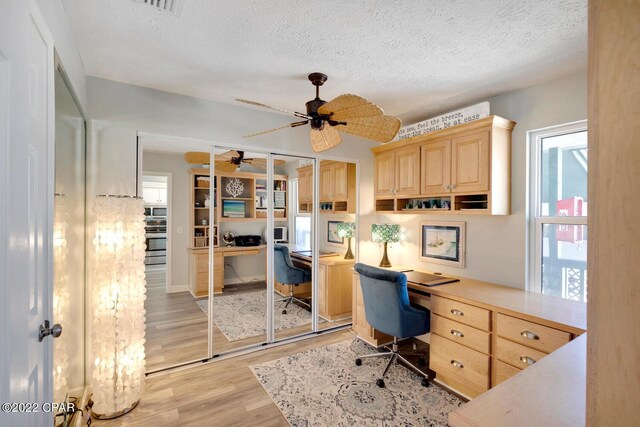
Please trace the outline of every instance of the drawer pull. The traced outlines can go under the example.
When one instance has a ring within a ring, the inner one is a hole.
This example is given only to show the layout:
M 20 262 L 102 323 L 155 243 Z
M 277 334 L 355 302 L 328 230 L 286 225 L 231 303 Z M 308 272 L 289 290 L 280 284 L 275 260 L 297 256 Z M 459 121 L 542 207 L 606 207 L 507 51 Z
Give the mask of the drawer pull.
M 534 340 L 538 340 L 540 339 L 538 335 L 533 332 L 526 330 L 524 330 L 519 334 L 523 337 L 527 339 Z
M 464 316 L 464 314 L 461 310 L 455 309 L 450 309 L 451 313 L 456 316 Z
M 520 361 L 528 365 L 531 365 L 535 363 L 536 361 L 532 358 L 528 356 L 521 356 L 520 359 Z
M 457 368 L 463 369 L 464 365 L 458 361 L 454 360 L 451 360 L 451 365 Z
M 451 330 L 451 334 L 457 337 L 461 337 L 460 338 L 464 337 L 464 334 L 461 332 L 457 330 Z

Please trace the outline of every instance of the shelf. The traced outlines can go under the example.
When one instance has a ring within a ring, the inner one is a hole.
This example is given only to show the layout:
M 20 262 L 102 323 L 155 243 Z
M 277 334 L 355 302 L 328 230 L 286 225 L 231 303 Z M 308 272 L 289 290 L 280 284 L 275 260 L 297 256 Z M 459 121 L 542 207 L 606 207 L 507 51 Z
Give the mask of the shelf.
M 245 198 L 239 197 L 221 197 L 222 200 L 240 200 L 249 201 L 253 201 L 254 199 L 250 197 Z
M 211 188 L 209 187 L 194 187 L 194 190 L 211 190 Z
M 200 209 L 202 210 L 207 209 L 207 210 L 211 208 L 209 207 L 194 207 L 194 209 Z
M 451 211 L 451 209 L 445 208 L 418 208 L 416 209 L 404 208 L 400 210 L 404 212 L 415 212 L 434 211 L 441 211 L 439 212 L 446 211 Z

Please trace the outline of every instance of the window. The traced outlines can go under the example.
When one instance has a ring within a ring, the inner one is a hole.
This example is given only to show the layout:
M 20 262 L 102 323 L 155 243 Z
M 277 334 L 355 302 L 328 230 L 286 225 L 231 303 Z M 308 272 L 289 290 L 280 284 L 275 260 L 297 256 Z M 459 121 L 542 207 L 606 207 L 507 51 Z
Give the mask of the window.
M 289 239 L 291 243 L 311 249 L 311 215 L 308 213 L 300 213 L 298 209 L 299 208 L 298 197 L 298 179 L 291 179 L 289 185 L 291 198 L 289 206 L 293 206 L 294 213 L 290 227 L 293 231 L 290 235 Z
M 534 291 L 578 301 L 587 302 L 587 182 L 588 158 L 586 120 L 584 121 L 528 133 L 531 150 L 530 201 L 530 215 L 529 238 L 530 243 L 529 273 L 529 289 Z

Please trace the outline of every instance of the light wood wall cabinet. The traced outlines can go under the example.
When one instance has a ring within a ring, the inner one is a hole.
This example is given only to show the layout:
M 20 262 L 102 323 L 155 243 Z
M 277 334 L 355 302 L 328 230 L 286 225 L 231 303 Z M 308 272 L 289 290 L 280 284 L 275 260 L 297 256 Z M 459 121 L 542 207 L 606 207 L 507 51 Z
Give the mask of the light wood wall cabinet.
M 390 197 L 420 195 L 420 146 L 416 145 L 391 151 L 375 156 L 375 193 L 376 197 Z
M 319 191 L 320 213 L 334 213 L 338 212 L 355 213 L 356 178 L 356 165 L 352 163 L 339 162 L 333 161 L 321 161 L 319 175 Z M 312 212 L 313 188 L 313 167 L 310 165 L 298 169 L 298 203 L 300 212 Z
M 313 202 L 313 165 L 309 165 L 297 169 L 298 177 L 298 211 L 308 213 L 312 212 Z
M 373 148 L 374 160 L 376 211 L 381 212 L 408 213 L 426 213 L 430 212 L 476 214 L 505 215 L 510 214 L 510 189 L 511 135 L 515 122 L 495 116 Z

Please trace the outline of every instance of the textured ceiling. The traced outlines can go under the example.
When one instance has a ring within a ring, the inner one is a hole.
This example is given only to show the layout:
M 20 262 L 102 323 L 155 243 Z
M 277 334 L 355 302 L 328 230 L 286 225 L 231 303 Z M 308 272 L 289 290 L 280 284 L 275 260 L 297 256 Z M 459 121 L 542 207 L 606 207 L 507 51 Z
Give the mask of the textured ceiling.
M 251 99 L 289 109 L 303 110 L 305 102 L 313 97 L 313 88 L 305 77 L 309 72 L 320 71 L 328 74 L 329 80 L 321 89 L 321 97 L 327 101 L 342 93 L 358 94 L 378 104 L 389 114 L 399 115 L 406 124 L 467 103 L 586 69 L 587 27 L 587 0 L 445 0 L 425 1 L 411 0 L 239 1 L 186 0 L 179 15 L 158 11 L 149 6 L 129 0 L 63 0 L 88 75 L 231 104 L 236 97 Z

